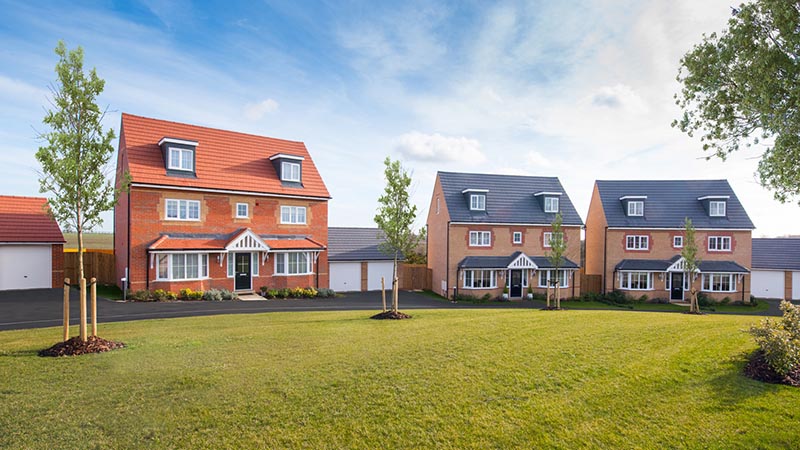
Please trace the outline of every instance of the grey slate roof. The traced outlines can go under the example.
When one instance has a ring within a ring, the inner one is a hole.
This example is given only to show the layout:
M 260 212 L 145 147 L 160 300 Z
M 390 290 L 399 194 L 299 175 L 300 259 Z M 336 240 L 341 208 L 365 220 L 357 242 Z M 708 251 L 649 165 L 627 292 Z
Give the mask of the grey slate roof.
M 556 213 L 545 213 L 539 201 L 533 196 L 536 192 L 561 192 L 559 199 L 559 207 L 564 225 L 583 225 L 583 222 L 557 177 L 548 177 L 438 172 L 447 207 L 452 222 L 495 223 L 538 224 L 551 224 Z M 486 211 L 471 211 L 465 197 L 461 192 L 466 189 L 487 189 Z
M 507 268 L 511 262 L 517 259 L 521 252 L 515 252 L 508 256 L 468 256 L 462 259 L 458 264 L 458 268 L 477 269 L 500 269 Z M 548 258 L 543 256 L 527 256 L 540 268 L 546 269 L 554 267 L 550 262 Z M 561 269 L 579 269 L 578 265 L 566 258 L 562 258 Z
M 679 254 L 668 260 L 623 259 L 615 267 L 615 271 L 646 271 L 663 272 L 680 258 Z M 701 273 L 721 272 L 730 273 L 748 273 L 748 270 L 735 262 L 731 261 L 701 261 L 699 265 L 699 269 Z
M 684 217 L 690 217 L 695 228 L 736 229 L 751 229 L 755 227 L 729 184 L 727 180 L 666 180 L 620 181 L 597 180 L 596 183 L 609 227 L 636 228 L 683 228 Z M 709 217 L 698 197 L 720 195 L 727 196 L 726 217 Z M 620 199 L 624 196 L 647 196 L 643 217 L 628 217 Z
M 384 233 L 379 228 L 362 228 L 328 227 L 328 261 L 365 261 L 392 260 L 393 256 L 386 255 L 379 250 L 378 245 L 385 241 Z
M 800 238 L 754 238 L 752 241 L 752 269 L 795 270 L 800 271 Z

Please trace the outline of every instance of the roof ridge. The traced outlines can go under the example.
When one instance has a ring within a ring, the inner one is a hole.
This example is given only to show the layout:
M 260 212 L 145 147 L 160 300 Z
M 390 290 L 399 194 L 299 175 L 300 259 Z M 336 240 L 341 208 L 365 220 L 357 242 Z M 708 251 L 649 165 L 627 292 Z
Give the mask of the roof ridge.
M 193 127 L 207 130 L 217 132 L 232 133 L 242 135 L 275 140 L 305 145 L 305 141 L 298 141 L 252 133 L 225 129 L 208 126 L 162 119 L 138 115 L 122 112 L 122 120 L 125 116 L 165 123 Z
M 13 195 L 0 195 L 0 199 L 32 199 L 49 201 L 50 200 L 46 197 L 35 196 Z
M 508 174 L 482 173 L 466 172 L 437 171 L 437 175 L 440 174 L 468 175 L 487 176 L 511 177 L 530 178 L 541 178 L 554 179 L 558 180 L 560 178 L 556 176 L 530 175 Z
M 628 179 L 623 180 L 617 179 L 612 180 L 606 179 L 604 180 L 596 179 L 595 182 L 664 182 L 668 181 L 673 182 L 684 182 L 707 181 L 724 181 L 729 183 L 729 180 L 724 178 L 720 179 L 713 179 L 632 179 L 628 180 Z

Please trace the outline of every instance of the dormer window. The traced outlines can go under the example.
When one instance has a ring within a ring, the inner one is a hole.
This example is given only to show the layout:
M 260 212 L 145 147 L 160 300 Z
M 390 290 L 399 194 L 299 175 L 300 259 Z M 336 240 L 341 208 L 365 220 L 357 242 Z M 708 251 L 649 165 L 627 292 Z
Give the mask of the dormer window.
M 644 217 L 644 207 L 647 196 L 635 195 L 627 195 L 619 198 L 622 203 L 623 209 L 628 217 Z
M 486 198 L 485 194 L 470 194 L 470 209 L 474 210 L 485 211 L 485 204 Z
M 302 187 L 302 163 L 305 157 L 286 154 L 276 154 L 268 158 L 272 161 L 279 178 L 285 186 L 294 187 Z
M 158 144 L 161 148 L 163 157 L 166 164 L 167 173 L 175 175 L 184 176 L 187 172 L 193 175 L 195 171 L 196 161 L 196 150 L 198 142 L 189 140 L 165 137 L 160 140 Z
M 628 216 L 643 216 L 644 206 L 644 201 L 630 201 L 628 204 Z
M 545 197 L 544 202 L 544 211 L 547 213 L 557 213 L 559 210 L 559 197 Z
M 726 214 L 726 201 L 709 201 L 709 215 L 712 217 L 724 217 Z

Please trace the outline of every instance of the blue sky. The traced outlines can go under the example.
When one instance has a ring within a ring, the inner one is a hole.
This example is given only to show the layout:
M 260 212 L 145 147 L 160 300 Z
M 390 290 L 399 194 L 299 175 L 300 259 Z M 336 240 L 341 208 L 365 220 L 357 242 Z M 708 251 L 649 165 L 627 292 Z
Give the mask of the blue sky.
M 334 198 L 330 203 L 330 226 L 371 226 L 382 187 L 382 161 L 387 155 L 401 159 L 414 176 L 414 199 L 420 210 L 419 225 L 424 225 L 436 170 L 558 176 L 585 220 L 594 179 L 728 178 L 757 226 L 754 236 L 796 234 L 800 211 L 796 204 L 782 205 L 756 183 L 754 174 L 761 147 L 743 151 L 724 163 L 704 160 L 700 143 L 669 126 L 678 113 L 671 96 L 680 88 L 675 81 L 679 58 L 705 33 L 724 28 L 731 2 L 712 0 L 524 2 L 308 2 L 292 1 L 228 2 L 150 1 L 135 2 L 0 2 L 0 193 L 38 196 L 36 142 L 56 60 L 53 49 L 59 39 L 85 50 L 87 67 L 95 67 L 107 86 L 99 102 L 110 107 L 105 126 L 118 129 L 121 112 L 301 141 L 306 143 Z M 102 228 L 111 230 L 111 215 Z

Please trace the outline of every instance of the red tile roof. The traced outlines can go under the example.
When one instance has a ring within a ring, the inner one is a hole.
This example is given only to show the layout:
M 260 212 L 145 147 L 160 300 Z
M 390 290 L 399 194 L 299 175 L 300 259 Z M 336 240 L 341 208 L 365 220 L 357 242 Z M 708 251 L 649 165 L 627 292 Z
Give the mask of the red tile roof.
M 290 249 L 309 250 L 322 250 L 326 248 L 323 245 L 306 237 L 305 239 L 287 239 L 265 240 L 265 243 L 269 246 L 271 250 L 286 250 Z
M 120 148 L 127 148 L 130 174 L 134 183 L 139 183 L 252 192 L 330 198 L 329 193 L 304 143 L 142 117 L 123 113 Z M 198 142 L 196 153 L 196 178 L 170 176 L 166 174 L 165 164 L 158 142 L 165 137 L 194 141 Z M 302 168 L 302 188 L 283 186 L 269 157 L 279 153 L 303 157 Z
M 229 239 L 190 238 L 171 238 L 165 235 L 160 238 L 149 247 L 150 250 L 224 250 Z
M 34 197 L 0 196 L 0 242 L 62 243 L 66 242 L 56 221 L 48 215 L 47 198 Z

